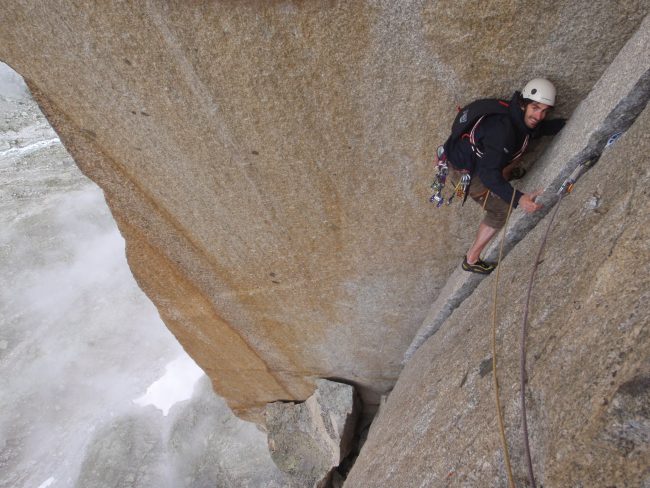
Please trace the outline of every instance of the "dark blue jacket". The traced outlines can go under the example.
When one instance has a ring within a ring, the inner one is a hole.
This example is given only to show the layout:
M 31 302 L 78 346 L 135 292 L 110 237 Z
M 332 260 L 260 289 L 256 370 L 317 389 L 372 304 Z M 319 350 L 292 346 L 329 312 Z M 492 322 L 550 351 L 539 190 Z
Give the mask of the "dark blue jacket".
M 495 114 L 486 116 L 478 126 L 475 135 L 476 145 L 483 154 L 480 158 L 472 148 L 468 138 L 462 138 L 454 140 L 449 139 L 444 146 L 448 159 L 455 168 L 469 171 L 472 177 L 478 177 L 486 187 L 505 201 L 509 203 L 512 197 L 512 192 L 516 191 L 514 204 L 516 208 L 523 193 L 513 188 L 503 176 L 502 172 L 521 148 L 527 135 L 533 137 L 559 132 L 564 123 L 558 124 L 559 119 L 544 127 L 546 121 L 542 121 L 535 130 L 529 129 L 524 122 L 523 112 L 519 103 L 519 92 L 515 92 L 509 103 L 509 114 Z

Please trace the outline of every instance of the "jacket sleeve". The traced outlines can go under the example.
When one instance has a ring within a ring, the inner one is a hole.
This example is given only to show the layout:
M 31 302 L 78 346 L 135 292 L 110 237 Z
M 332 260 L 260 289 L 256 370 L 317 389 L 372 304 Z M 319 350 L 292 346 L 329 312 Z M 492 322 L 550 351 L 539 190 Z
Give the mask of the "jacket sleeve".
M 560 132 L 566 123 L 566 119 L 562 118 L 554 119 L 543 120 L 540 125 L 540 129 L 539 131 L 541 136 L 555 135 Z
M 512 158 L 515 144 L 515 134 L 511 123 L 505 118 L 490 117 L 484 121 L 485 125 L 480 127 L 481 131 L 478 136 L 482 148 L 483 156 L 478 159 L 475 173 L 487 188 L 509 204 L 514 190 L 515 194 L 513 205 L 516 208 L 523 193 L 513 188 L 504 178 L 502 172 Z

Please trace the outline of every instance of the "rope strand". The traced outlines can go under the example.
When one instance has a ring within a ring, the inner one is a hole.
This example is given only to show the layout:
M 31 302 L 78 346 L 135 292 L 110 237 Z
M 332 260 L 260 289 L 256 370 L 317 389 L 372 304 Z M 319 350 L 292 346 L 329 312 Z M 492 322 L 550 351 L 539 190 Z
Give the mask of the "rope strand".
M 522 417 L 522 430 L 528 474 L 528 478 L 531 488 L 536 488 L 536 484 L 534 475 L 530 449 L 527 419 L 527 412 L 525 398 L 525 389 L 527 380 L 526 367 L 526 346 L 529 306 L 534 280 L 552 224 L 558 211 L 563 195 L 561 194 L 550 220 L 548 226 L 541 242 L 539 250 L 535 260 L 529 282 L 521 327 L 520 348 L 520 398 Z
M 497 298 L 499 272 L 503 251 L 507 226 L 514 202 L 516 191 L 513 191 L 501 240 L 494 285 L 494 295 L 492 321 L 492 340 L 493 378 L 495 398 L 501 440 L 508 479 L 509 488 L 516 488 L 514 480 L 505 432 L 503 414 L 499 396 L 499 389 L 497 373 L 496 334 Z

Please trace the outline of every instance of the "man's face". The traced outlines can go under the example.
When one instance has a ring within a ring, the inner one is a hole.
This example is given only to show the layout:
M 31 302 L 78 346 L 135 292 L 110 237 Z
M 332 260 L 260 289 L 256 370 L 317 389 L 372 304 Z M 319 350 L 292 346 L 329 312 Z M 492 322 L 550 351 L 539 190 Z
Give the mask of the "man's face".
M 524 120 L 525 124 L 528 128 L 533 129 L 543 120 L 545 119 L 552 107 L 549 105 L 537 102 L 533 102 L 528 104 L 525 108 L 524 113 Z

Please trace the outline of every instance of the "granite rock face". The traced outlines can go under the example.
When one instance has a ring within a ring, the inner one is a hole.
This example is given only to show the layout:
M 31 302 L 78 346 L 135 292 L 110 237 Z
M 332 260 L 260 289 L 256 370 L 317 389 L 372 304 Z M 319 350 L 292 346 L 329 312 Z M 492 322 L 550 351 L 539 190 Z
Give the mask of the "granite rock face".
M 498 0 L 479 10 L 469 2 L 414 1 L 316 2 L 267 1 L 194 3 L 176 2 L 79 2 L 16 0 L 0 2 L 0 58 L 21 74 L 80 168 L 101 186 L 126 242 L 130 265 L 139 284 L 157 306 L 164 321 L 238 414 L 261 422 L 264 404 L 279 400 L 304 400 L 313 393 L 316 378 L 333 377 L 356 384 L 367 406 L 393 386 L 401 369 L 400 360 L 471 237 L 478 217 L 460 219 L 456 208 L 442 217 L 429 206 L 430 155 L 446 135 L 456 106 L 480 96 L 507 96 L 533 76 L 548 76 L 560 91 L 559 115 L 568 115 L 598 79 L 648 11 L 648 1 L 556 1 L 551 9 L 541 2 Z
M 360 407 L 356 393 L 352 386 L 327 380 L 317 380 L 315 393 L 304 402 L 299 404 L 278 402 L 267 405 L 265 416 L 268 433 L 269 448 L 272 458 L 281 471 L 291 476 L 297 486 L 319 488 L 330 487 L 332 472 L 350 452 Z
M 535 279 L 527 339 L 528 379 L 526 396 L 532 460 L 539 486 L 559 487 L 598 486 L 648 486 L 650 482 L 650 379 L 650 305 L 650 159 L 650 111 L 646 108 L 629 130 L 613 145 L 606 149 L 594 168 L 581 178 L 572 193 L 563 199 Z M 346 482 L 346 487 L 389 486 L 507 486 L 493 395 L 491 333 L 491 315 L 495 276 L 491 274 L 412 357 L 373 425 L 366 443 Z M 527 486 L 519 398 L 519 356 L 520 324 L 531 267 L 549 220 L 550 214 L 502 261 L 498 297 L 497 359 L 501 402 L 504 407 L 506 432 L 517 486 Z
M 545 207 L 533 214 L 514 212 L 510 218 L 504 244 L 505 254 L 511 249 L 553 209 L 553 205 L 557 200 L 557 192 L 567 177 L 586 161 L 598 158 L 614 134 L 624 133 L 644 109 L 650 97 L 650 18 L 647 17 L 640 28 L 628 41 L 586 97 L 572 113 L 565 127 L 532 163 L 529 158 L 527 176 L 515 183 L 518 188 L 538 189 L 543 188 L 544 192 L 537 201 Z M 408 361 L 421 345 L 475 289 L 482 280 L 483 276 L 466 273 L 459 266 L 449 277 L 433 303 L 428 314 L 405 355 L 404 362 Z M 493 262 L 498 259 L 500 240 L 494 238 L 483 253 L 483 259 Z M 469 214 L 465 209 L 464 219 Z

